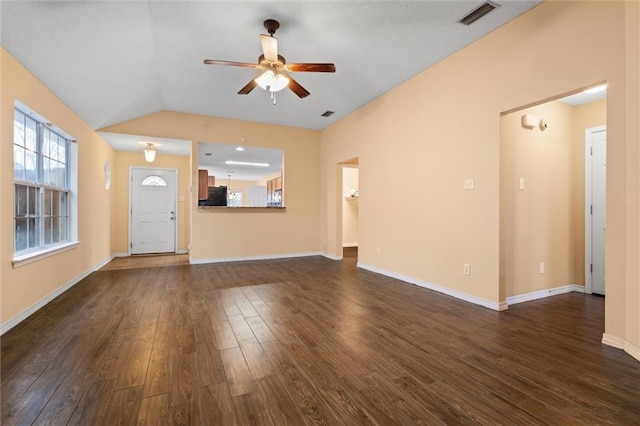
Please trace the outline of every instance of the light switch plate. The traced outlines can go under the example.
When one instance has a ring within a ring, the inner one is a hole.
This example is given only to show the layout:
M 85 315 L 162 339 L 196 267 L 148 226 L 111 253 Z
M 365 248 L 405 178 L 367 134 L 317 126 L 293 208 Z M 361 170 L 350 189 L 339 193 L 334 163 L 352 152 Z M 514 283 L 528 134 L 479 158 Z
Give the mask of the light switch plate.
M 524 190 L 525 188 L 525 182 L 524 178 L 520 178 L 519 181 L 519 188 L 520 190 Z

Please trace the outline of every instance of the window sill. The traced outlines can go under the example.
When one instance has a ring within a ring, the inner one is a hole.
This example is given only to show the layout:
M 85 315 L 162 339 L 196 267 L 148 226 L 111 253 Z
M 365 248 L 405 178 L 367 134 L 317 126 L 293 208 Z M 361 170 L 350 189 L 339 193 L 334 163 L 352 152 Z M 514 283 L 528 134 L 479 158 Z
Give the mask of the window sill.
M 219 211 L 232 212 L 242 212 L 242 211 L 246 212 L 253 211 L 286 211 L 286 207 L 266 206 L 255 207 L 247 206 L 236 207 L 220 206 L 198 206 L 198 209 L 207 210 Z
M 75 248 L 80 244 L 79 240 L 74 242 L 70 242 L 59 245 L 46 249 L 14 257 L 12 261 L 12 265 L 14 269 L 37 261 Z

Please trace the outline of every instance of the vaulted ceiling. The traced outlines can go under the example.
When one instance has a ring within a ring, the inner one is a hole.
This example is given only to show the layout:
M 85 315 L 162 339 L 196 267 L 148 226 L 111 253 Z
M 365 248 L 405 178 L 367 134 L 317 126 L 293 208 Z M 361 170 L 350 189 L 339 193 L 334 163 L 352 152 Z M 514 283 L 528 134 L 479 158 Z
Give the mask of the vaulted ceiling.
M 163 110 L 168 110 L 316 129 L 322 129 L 536 5 L 541 1 L 499 1 L 501 6 L 468 27 L 458 21 L 482 2 L 476 1 L 377 1 L 257 2 L 151 1 L 3 1 L 0 5 L 2 46 L 35 75 L 90 125 L 96 129 Z M 262 24 L 266 18 L 278 19 L 281 25 L 277 33 L 279 52 L 290 62 L 334 62 L 337 68 L 336 73 L 294 73 L 293 77 L 312 94 L 301 100 L 287 89 L 278 93 L 276 107 L 270 101 L 268 93 L 258 88 L 248 95 L 237 95 L 238 90 L 258 74 L 255 69 L 203 65 L 204 58 L 255 63 L 261 52 L 259 34 L 266 32 Z M 336 111 L 330 118 L 320 116 L 327 110 Z

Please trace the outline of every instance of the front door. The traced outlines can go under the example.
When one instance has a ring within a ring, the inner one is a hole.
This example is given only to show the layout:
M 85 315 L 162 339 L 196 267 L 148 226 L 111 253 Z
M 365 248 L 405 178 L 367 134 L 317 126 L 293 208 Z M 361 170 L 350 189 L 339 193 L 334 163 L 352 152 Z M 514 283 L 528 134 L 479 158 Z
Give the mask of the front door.
M 131 254 L 165 253 L 176 252 L 176 203 L 177 171 L 173 169 L 131 168 L 130 173 L 130 246 Z

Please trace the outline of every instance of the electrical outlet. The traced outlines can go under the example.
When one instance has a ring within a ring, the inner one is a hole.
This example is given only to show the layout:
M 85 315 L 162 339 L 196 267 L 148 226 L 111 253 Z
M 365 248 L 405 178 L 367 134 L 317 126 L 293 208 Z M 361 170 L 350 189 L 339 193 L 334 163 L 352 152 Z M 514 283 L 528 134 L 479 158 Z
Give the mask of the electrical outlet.
M 519 190 L 524 190 L 525 188 L 525 182 L 524 178 L 520 178 L 519 181 Z
M 377 247 L 376 250 L 377 255 L 381 255 L 381 248 L 379 247 Z
M 464 189 L 467 190 L 474 190 L 475 186 L 475 183 L 474 178 L 468 178 L 464 180 Z
M 470 265 L 468 264 L 464 264 L 463 267 L 463 271 L 464 275 L 470 276 Z
M 545 265 L 542 261 L 539 265 L 539 272 L 540 274 L 544 274 L 545 272 Z

